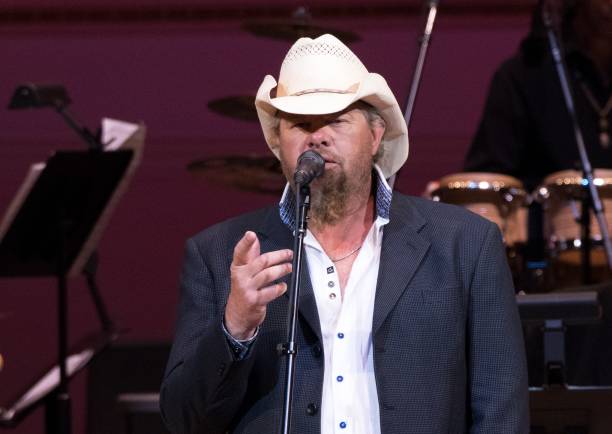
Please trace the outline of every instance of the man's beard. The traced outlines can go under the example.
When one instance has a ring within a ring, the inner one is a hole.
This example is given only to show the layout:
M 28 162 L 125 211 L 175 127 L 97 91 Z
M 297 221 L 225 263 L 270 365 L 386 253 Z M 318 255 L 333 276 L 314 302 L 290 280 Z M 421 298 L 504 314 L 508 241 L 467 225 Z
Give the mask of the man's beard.
M 310 222 L 314 227 L 319 227 L 327 224 L 332 225 L 338 222 L 345 213 L 350 192 L 348 177 L 344 171 L 338 171 L 337 173 L 329 172 L 324 174 L 318 181 L 318 188 L 311 189 Z
M 315 228 L 321 227 L 325 225 L 333 225 L 337 223 L 350 212 L 349 208 L 351 198 L 362 195 L 366 197 L 370 194 L 371 188 L 371 181 L 372 161 L 364 161 L 362 165 L 355 167 L 353 172 L 350 177 L 345 170 L 339 168 L 327 170 L 322 176 L 311 183 L 311 195 L 310 199 L 309 224 Z

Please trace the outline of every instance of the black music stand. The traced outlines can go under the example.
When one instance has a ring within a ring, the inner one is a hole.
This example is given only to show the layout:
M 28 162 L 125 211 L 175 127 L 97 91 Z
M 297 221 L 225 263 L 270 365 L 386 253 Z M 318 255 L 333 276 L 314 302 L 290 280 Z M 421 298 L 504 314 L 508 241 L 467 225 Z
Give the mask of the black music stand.
M 517 295 L 516 298 L 522 322 L 526 325 L 542 325 L 544 349 L 544 372 L 545 376 L 544 387 L 566 387 L 566 379 L 565 332 L 568 325 L 585 325 L 597 323 L 601 319 L 602 311 L 597 291 L 588 291 L 584 292 L 573 292 L 521 295 Z
M 122 150 L 106 152 L 98 150 L 82 151 L 58 151 L 51 156 L 39 173 L 26 179 L 0 228 L 0 277 L 17 277 L 52 276 L 57 278 L 58 298 L 58 355 L 59 377 L 47 391 L 24 407 L 10 413 L 0 411 L 0 425 L 11 426 L 26 412 L 39 403 L 44 401 L 46 405 L 46 433 L 51 434 L 69 434 L 71 429 L 70 400 L 67 387 L 68 378 L 67 317 L 67 277 L 80 273 L 86 266 L 86 261 L 94 252 L 97 241 L 112 208 L 118 199 L 117 190 L 124 186 L 134 158 L 134 150 Z M 75 369 L 79 369 L 91 359 L 83 354 L 82 365 L 77 364 Z M 76 370 L 71 367 L 70 374 Z
M 42 403 L 44 403 L 47 432 L 57 432 L 55 426 L 58 416 L 55 412 L 56 391 L 60 383 L 58 363 L 55 363 L 40 371 L 35 380 L 31 382 L 16 395 L 8 408 L 0 408 L 0 427 L 14 428 Z M 83 369 L 115 341 L 119 335 L 113 331 L 104 331 L 91 334 L 87 336 L 71 348 L 67 357 L 68 365 L 66 372 L 67 379 L 72 378 L 78 372 Z
M 597 291 L 590 290 L 582 292 L 558 292 L 543 294 L 517 295 L 516 299 L 523 325 L 538 325 L 542 327 L 544 350 L 544 384 L 540 387 L 530 387 L 531 433 L 536 434 L 542 433 L 551 434 L 580 433 L 597 434 L 607 434 L 612 420 L 612 387 L 602 386 L 574 386 L 566 384 L 566 365 L 565 332 L 568 326 L 597 324 L 602 318 L 602 308 Z

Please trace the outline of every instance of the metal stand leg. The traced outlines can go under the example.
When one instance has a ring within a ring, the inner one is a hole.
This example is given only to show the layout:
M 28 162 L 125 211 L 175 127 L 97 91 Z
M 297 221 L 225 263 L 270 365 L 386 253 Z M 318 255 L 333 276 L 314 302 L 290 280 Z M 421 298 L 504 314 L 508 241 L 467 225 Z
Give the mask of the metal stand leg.
M 565 361 L 565 327 L 562 320 L 546 320 L 543 331 L 544 349 L 545 385 L 552 386 L 563 386 L 566 384 Z

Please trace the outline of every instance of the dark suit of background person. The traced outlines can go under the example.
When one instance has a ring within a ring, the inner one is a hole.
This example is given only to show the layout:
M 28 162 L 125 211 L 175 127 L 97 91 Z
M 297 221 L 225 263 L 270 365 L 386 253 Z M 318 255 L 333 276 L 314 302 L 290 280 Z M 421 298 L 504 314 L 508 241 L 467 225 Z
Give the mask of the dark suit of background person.
M 525 355 L 512 281 L 498 226 L 459 207 L 411 197 L 381 189 L 383 178 L 373 176 L 367 199 L 382 210 L 379 216 L 387 220 L 382 236 L 372 318 L 371 341 L 362 343 L 371 349 L 381 434 L 439 434 L 443 433 L 502 434 L 523 434 L 528 432 L 528 403 Z M 286 293 L 271 301 L 247 352 L 236 350 L 236 339 L 229 332 L 227 305 L 243 286 L 237 285 L 237 261 L 242 265 L 241 247 L 250 230 L 256 234 L 262 254 L 292 249 L 293 233 L 277 205 L 219 223 L 187 241 L 175 338 L 161 389 L 161 412 L 167 427 L 174 433 L 237 433 L 268 434 L 279 432 L 286 365 L 277 353 L 277 345 L 286 341 L 288 298 Z M 292 164 L 283 152 L 296 153 L 320 139 L 337 140 L 338 149 L 352 145 L 330 131 L 351 128 L 351 121 L 361 125 L 367 120 L 352 104 L 370 104 L 384 114 L 385 125 L 368 123 L 372 140 L 353 145 L 368 152 L 360 154 L 361 161 L 377 162 L 386 177 L 396 172 L 408 155 L 407 132 L 401 110 L 383 78 L 367 71 L 350 50 L 330 34 L 316 39 L 301 38 L 286 55 L 277 84 L 272 76 L 265 77 L 255 102 L 267 143 L 284 164 Z M 321 412 L 325 359 L 322 329 L 308 262 L 304 261 L 297 330 L 297 354 L 292 426 L 292 433 L 320 433 Z M 281 120 L 280 131 L 287 135 L 274 135 L 275 98 L 300 104 L 316 93 L 316 113 L 290 111 Z M 335 110 L 319 112 L 323 101 L 346 101 L 340 111 L 353 113 L 349 119 Z M 383 132 L 384 156 L 374 160 L 375 134 Z M 293 133 L 307 136 L 307 143 L 288 140 Z M 310 63 L 332 65 L 324 74 Z M 328 179 L 333 179 L 337 163 L 331 162 Z M 271 91 L 293 87 L 286 96 Z M 329 79 L 333 66 L 344 72 Z M 341 255 L 329 257 L 337 269 Z M 350 74 L 355 72 L 360 84 L 355 86 Z M 243 337 L 253 336 L 251 323 Z M 316 70 L 320 73 L 303 75 L 304 70 Z M 301 80 L 307 83 L 305 91 L 299 87 Z M 343 422 L 339 424 L 340 431 L 348 426 Z M 329 156 L 320 142 L 322 154 Z
M 496 172 L 511 175 L 521 180 L 529 193 L 539 186 L 547 175 L 557 171 L 569 169 L 580 170 L 579 159 L 574 133 L 550 50 L 541 15 L 541 1 L 533 15 L 531 31 L 522 42 L 518 53 L 503 63 L 495 73 L 491 83 L 481 121 L 464 163 L 465 171 Z M 599 117 L 587 95 L 589 91 L 603 109 L 612 96 L 612 6 L 602 0 L 584 0 L 579 2 L 563 1 L 558 13 L 562 20 L 562 44 L 578 120 L 593 168 L 612 168 L 612 142 L 606 148 L 600 141 Z M 568 381 L 573 384 L 612 384 L 612 327 L 608 318 L 612 313 L 612 295 L 608 291 L 600 295 L 605 306 L 604 317 L 609 322 L 604 328 L 586 327 L 570 328 L 568 332 Z M 526 260 L 537 267 L 546 257 L 542 228 L 542 207 L 535 201 L 529 208 L 529 244 L 525 252 Z M 541 336 L 536 329 L 528 342 L 530 385 L 537 386 L 543 384 L 542 367 Z M 584 41 L 594 33 L 608 31 L 607 48 L 593 55 Z M 543 289 L 526 281 L 523 289 L 529 292 Z M 606 116 L 612 133 L 612 110 Z M 554 284 L 560 287 L 568 284 L 561 281 Z

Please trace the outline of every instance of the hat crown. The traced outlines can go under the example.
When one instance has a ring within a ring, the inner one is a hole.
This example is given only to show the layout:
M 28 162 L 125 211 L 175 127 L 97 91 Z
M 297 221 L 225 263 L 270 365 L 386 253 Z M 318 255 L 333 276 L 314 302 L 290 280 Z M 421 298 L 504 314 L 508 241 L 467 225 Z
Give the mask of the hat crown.
M 280 70 L 278 83 L 277 96 L 293 95 L 314 90 L 345 91 L 351 89 L 367 75 L 368 71 L 362 63 L 350 49 L 334 36 L 326 34 L 315 39 L 307 38 L 300 38 L 291 48 L 285 57 Z

